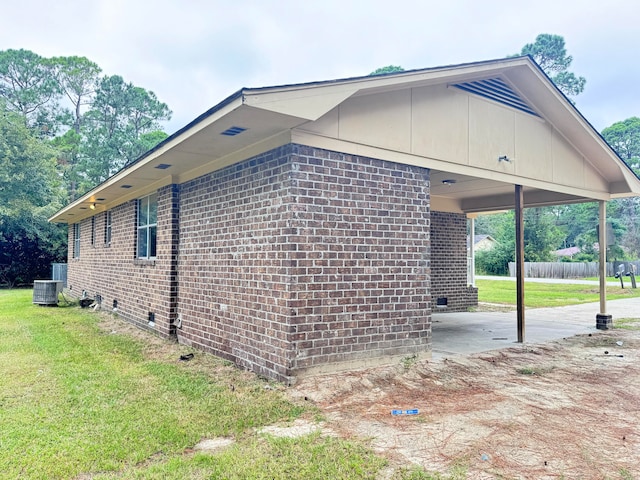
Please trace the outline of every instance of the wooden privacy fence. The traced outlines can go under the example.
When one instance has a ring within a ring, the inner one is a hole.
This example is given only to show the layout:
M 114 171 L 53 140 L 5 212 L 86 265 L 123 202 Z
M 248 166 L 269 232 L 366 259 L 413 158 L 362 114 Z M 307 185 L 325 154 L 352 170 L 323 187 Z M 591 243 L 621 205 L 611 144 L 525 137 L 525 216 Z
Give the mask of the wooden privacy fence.
M 599 277 L 599 262 L 593 262 L 577 263 L 569 262 L 525 262 L 525 277 L 530 278 L 552 278 L 567 279 L 574 278 L 595 277 Z M 636 266 L 636 272 L 640 272 L 640 261 L 626 262 L 617 261 L 615 262 L 607 262 L 606 267 L 606 275 L 610 277 L 614 276 L 621 264 L 624 265 L 624 272 L 626 273 L 630 271 L 632 265 Z M 509 262 L 509 275 L 515 278 L 516 272 L 515 262 Z

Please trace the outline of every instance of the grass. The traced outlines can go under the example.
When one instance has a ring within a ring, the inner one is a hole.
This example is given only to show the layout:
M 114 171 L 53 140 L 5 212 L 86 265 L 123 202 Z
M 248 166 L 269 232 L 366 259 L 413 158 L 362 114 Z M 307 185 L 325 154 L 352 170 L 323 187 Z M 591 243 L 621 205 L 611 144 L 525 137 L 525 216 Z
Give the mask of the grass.
M 282 438 L 259 438 L 254 436 L 236 444 L 214 455 L 200 453 L 190 456 L 177 456 L 166 460 L 156 465 L 135 467 L 126 473 L 126 478 L 139 479 L 198 479 L 203 478 L 237 480 L 254 479 L 326 479 L 375 478 L 374 474 L 385 463 L 357 444 L 330 438 L 325 439 L 315 433 L 298 439 Z M 96 480 L 112 479 L 113 475 L 105 474 L 92 477 Z
M 536 367 L 526 366 L 515 369 L 517 373 L 522 375 L 541 376 L 546 374 L 552 371 L 554 367 Z
M 634 476 L 629 471 L 625 469 L 621 469 L 619 472 L 620 478 L 623 480 L 634 480 Z
M 635 330 L 640 330 L 640 318 L 620 318 L 618 319 L 614 318 L 613 321 L 614 328 L 618 329 Z
M 455 463 L 448 474 L 443 474 L 435 472 L 429 472 L 419 467 L 403 468 L 396 472 L 392 479 L 393 480 L 463 480 L 467 478 L 467 466 L 463 463 Z
M 527 282 L 525 286 L 525 306 L 530 308 L 549 307 L 555 307 L 600 301 L 598 286 L 591 285 Z M 516 282 L 509 280 L 479 280 L 475 281 L 478 288 L 479 302 L 508 305 L 516 305 Z M 640 297 L 640 289 L 612 287 L 607 287 L 607 299 L 611 300 L 635 297 Z
M 138 478 L 142 479 L 233 478 L 374 478 L 386 462 L 357 443 L 312 434 L 295 439 L 283 439 L 260 435 L 256 429 L 262 426 L 317 414 L 311 407 L 296 405 L 285 399 L 280 388 L 207 355 L 198 355 L 190 362 L 178 362 L 177 357 L 186 348 L 155 339 L 157 349 L 149 348 L 149 343 L 125 334 L 115 334 L 101 326 L 102 316 L 73 307 L 48 308 L 31 305 L 32 290 L 0 290 L 0 361 L 4 368 L 0 383 L 0 479 L 27 478 Z M 203 438 L 232 437 L 234 444 L 215 454 L 194 453 L 192 447 Z
M 418 360 L 418 356 L 417 354 L 413 354 L 402 358 L 401 360 L 401 364 L 405 370 L 409 370 Z

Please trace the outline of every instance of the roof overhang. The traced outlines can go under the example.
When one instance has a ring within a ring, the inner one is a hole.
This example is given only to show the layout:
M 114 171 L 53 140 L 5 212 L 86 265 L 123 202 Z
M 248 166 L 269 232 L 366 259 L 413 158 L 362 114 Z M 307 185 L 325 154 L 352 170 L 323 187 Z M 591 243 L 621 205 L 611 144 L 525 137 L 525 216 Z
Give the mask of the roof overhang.
M 441 204 L 443 209 L 456 209 L 469 213 L 513 208 L 513 185 L 517 183 L 525 185 L 525 205 L 546 205 L 612 198 L 640 194 L 640 180 L 571 103 L 554 85 L 530 57 L 517 57 L 498 60 L 331 81 L 241 90 L 206 112 L 135 161 L 51 217 L 50 222 L 73 223 L 173 183 L 181 183 L 293 141 L 313 140 L 311 135 L 300 133 L 300 127 L 319 119 L 348 99 L 366 95 L 441 84 L 453 85 L 488 78 L 499 77 L 517 91 L 518 95 L 531 104 L 540 107 L 537 112 L 541 118 L 557 126 L 568 143 L 578 150 L 609 183 L 607 192 L 593 192 L 574 190 L 553 191 L 541 182 L 447 164 L 437 159 L 415 158 L 404 153 L 385 151 L 366 145 L 341 145 L 343 151 L 369 155 L 388 160 L 419 164 L 432 169 L 431 192 L 433 202 Z M 441 182 L 449 179 L 457 180 L 454 185 Z
M 118 205 L 152 192 L 166 185 L 185 182 L 209 172 L 214 171 L 265 151 L 290 142 L 290 129 L 308 120 L 285 114 L 271 112 L 246 105 L 241 91 L 171 136 L 155 148 L 55 214 L 49 221 L 65 223 L 75 223 L 98 212 L 108 210 Z

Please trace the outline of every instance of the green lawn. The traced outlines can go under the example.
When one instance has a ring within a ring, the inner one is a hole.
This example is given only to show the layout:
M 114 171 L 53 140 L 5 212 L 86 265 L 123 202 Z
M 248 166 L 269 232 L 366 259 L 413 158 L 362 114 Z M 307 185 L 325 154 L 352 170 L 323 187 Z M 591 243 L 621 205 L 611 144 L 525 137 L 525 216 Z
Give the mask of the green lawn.
M 599 301 L 599 290 L 597 285 L 557 284 L 549 283 L 525 282 L 525 306 L 531 308 L 561 306 Z M 516 305 L 516 282 L 511 280 L 477 280 L 475 284 L 478 288 L 479 302 L 509 305 Z M 607 300 L 635 297 L 640 297 L 640 289 L 613 287 L 607 287 Z
M 127 334 L 110 331 L 118 325 L 107 317 L 73 307 L 39 307 L 31 304 L 32 290 L 0 290 L 0 361 L 4 369 L 0 379 L 0 479 L 33 478 L 41 479 L 98 478 L 181 479 L 215 478 L 238 479 L 257 478 L 328 479 L 374 478 L 386 462 L 359 444 L 313 434 L 296 439 L 278 439 L 257 433 L 255 428 L 304 416 L 311 418 L 319 414 L 310 407 L 295 405 L 284 398 L 281 387 L 259 379 L 209 355 L 198 353 L 192 362 L 179 362 L 178 357 L 187 348 L 148 336 L 148 341 L 138 340 Z M 194 453 L 192 447 L 203 438 L 232 437 L 233 445 L 215 454 Z
M 32 290 L 0 290 L 0 361 L 4 367 L 0 380 L 0 479 L 30 478 L 41 479 L 206 479 L 376 479 L 388 463 L 358 442 L 312 434 L 294 439 L 269 437 L 256 432 L 259 427 L 301 418 L 313 419 L 320 415 L 312 406 L 295 404 L 285 398 L 282 385 L 270 383 L 200 351 L 191 362 L 179 362 L 178 357 L 189 349 L 143 333 L 131 335 L 118 319 L 73 307 L 40 307 L 31 304 Z M 526 306 L 534 307 L 598 301 L 596 286 L 526 283 Z M 516 282 L 479 280 L 478 285 L 481 302 L 514 304 Z M 233 439 L 231 446 L 211 454 L 193 452 L 193 447 L 202 439 L 220 437 Z M 412 479 L 459 478 L 407 468 L 395 471 L 392 480 Z M 610 299 L 640 295 L 640 291 L 609 287 Z M 636 324 L 623 325 L 619 328 L 636 328 Z

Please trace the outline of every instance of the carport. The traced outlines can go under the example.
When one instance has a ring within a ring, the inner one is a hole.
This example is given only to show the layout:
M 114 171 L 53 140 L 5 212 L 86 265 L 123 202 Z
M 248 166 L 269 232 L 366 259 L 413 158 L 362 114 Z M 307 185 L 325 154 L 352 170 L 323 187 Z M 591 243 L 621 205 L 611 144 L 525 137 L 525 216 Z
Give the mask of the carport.
M 519 342 L 525 341 L 523 212 L 524 208 L 597 201 L 599 205 L 600 243 L 606 244 L 606 202 L 612 199 L 640 194 L 640 180 L 530 57 L 517 57 L 499 60 L 391 74 L 374 78 L 370 88 L 346 92 L 338 90 L 328 98 L 335 103 L 348 95 L 351 99 L 330 111 L 329 105 L 322 110 L 323 117 L 315 123 L 301 126 L 292 137 L 303 144 L 430 168 L 430 211 L 467 215 L 473 232 L 474 219 L 480 214 L 515 209 L 517 282 L 518 302 L 516 323 Z M 606 328 L 612 323 L 607 308 L 604 270 L 606 250 L 600 249 L 600 304 L 593 312 L 600 327 Z M 431 265 L 432 304 L 436 305 L 438 285 L 447 281 L 441 266 Z
M 598 201 L 600 242 L 606 245 L 606 202 L 611 199 L 640 194 L 640 180 L 575 107 L 554 85 L 537 65 L 526 56 L 512 63 L 508 60 L 494 63 L 480 78 L 453 81 L 447 85 L 469 93 L 469 102 L 456 108 L 455 102 L 448 103 L 439 116 L 450 122 L 434 122 L 429 142 L 444 158 L 457 156 L 467 161 L 440 164 L 434 161 L 431 176 L 432 210 L 464 212 L 470 221 L 471 237 L 474 231 L 474 220 L 479 214 L 508 210 L 515 210 L 517 306 L 516 318 L 518 342 L 525 342 L 523 208 Z M 607 307 L 605 281 L 606 249 L 600 249 L 600 303 L 590 307 L 598 328 L 608 328 L 613 318 Z M 434 339 L 438 334 L 438 328 L 434 323 Z M 501 64 L 501 70 L 493 69 Z

